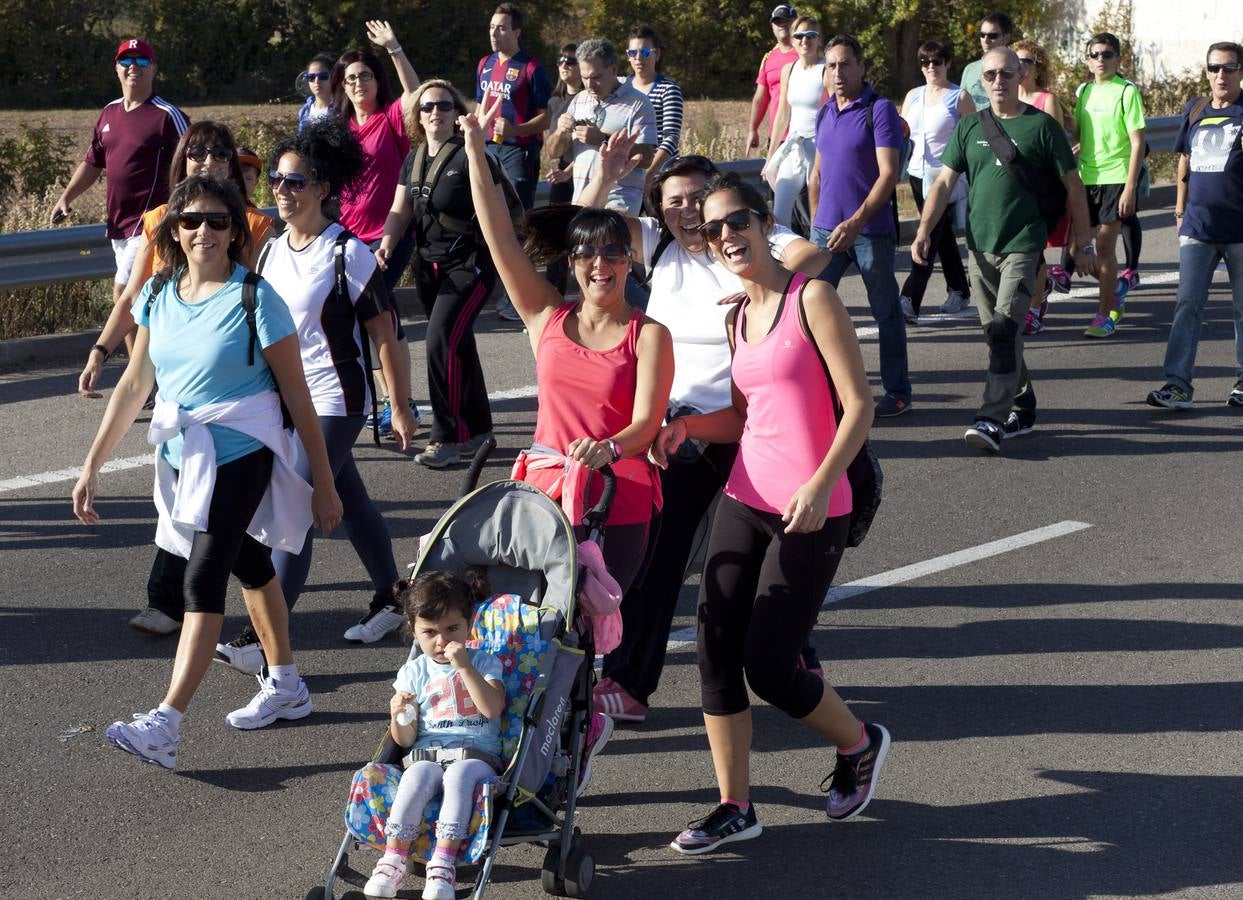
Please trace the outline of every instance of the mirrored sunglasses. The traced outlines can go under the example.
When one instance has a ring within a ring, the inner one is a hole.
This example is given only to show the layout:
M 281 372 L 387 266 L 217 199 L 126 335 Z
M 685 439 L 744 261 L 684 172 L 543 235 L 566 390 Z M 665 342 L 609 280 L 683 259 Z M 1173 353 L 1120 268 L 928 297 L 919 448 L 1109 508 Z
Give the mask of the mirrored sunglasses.
M 141 68 L 149 67 L 151 60 L 145 57 L 129 56 L 131 57 L 123 57 L 116 62 L 125 69 L 135 65 Z
M 631 48 L 626 51 L 627 56 L 631 59 L 641 58 L 646 59 L 650 57 L 653 52 L 653 48 L 647 47 L 642 48 Z

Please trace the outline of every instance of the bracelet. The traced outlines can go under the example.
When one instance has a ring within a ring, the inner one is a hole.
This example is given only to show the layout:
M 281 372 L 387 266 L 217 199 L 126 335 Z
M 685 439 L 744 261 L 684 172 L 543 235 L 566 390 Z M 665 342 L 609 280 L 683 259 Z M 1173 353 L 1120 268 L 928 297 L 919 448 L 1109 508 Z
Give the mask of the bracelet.
M 607 441 L 612 459 L 612 463 L 616 463 L 622 458 L 622 449 L 620 443 L 612 438 Z
M 399 43 L 397 46 L 393 48 L 388 50 L 388 52 L 391 56 L 400 53 L 404 52 L 402 47 Z
M 97 343 L 92 346 L 92 352 L 96 350 L 100 351 L 103 355 L 103 361 L 107 361 L 111 354 L 109 350 L 101 344 Z

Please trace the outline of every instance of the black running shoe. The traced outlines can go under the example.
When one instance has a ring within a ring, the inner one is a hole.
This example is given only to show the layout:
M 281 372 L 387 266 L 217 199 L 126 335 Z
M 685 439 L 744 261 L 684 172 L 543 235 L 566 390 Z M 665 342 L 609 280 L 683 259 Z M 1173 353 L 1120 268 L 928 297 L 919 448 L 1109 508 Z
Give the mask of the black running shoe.
M 890 735 L 882 725 L 865 722 L 864 727 L 870 741 L 868 747 L 858 753 L 848 756 L 838 753 L 835 770 L 821 783 L 821 791 L 827 791 L 827 814 L 831 821 L 846 821 L 860 814 L 871 800 L 878 782 L 880 771 L 886 758 L 891 742 Z
M 217 643 L 213 660 L 224 663 L 245 674 L 258 675 L 266 664 L 266 660 L 263 649 L 256 634 L 251 627 L 247 626 L 234 639 L 226 643 Z
M 670 844 L 671 848 L 683 854 L 694 855 L 709 852 L 723 844 L 750 839 L 761 835 L 762 827 L 757 820 L 755 803 L 751 804 L 745 815 L 733 803 L 721 803 L 705 818 L 688 823 L 688 828 L 679 834 Z

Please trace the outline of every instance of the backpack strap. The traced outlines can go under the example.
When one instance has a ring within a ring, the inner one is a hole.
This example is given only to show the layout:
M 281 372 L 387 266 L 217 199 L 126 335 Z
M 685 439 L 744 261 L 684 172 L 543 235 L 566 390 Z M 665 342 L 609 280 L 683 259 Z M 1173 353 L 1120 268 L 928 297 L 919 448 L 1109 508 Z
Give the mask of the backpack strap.
M 148 322 L 150 322 L 150 316 L 155 298 L 163 289 L 173 274 L 169 269 L 165 268 L 154 274 L 148 282 L 149 288 L 147 299 L 145 303 L 145 316 Z
M 248 271 L 244 277 L 242 288 L 242 305 L 250 335 L 248 344 L 247 359 L 247 367 L 255 366 L 255 349 L 258 339 L 256 312 L 257 301 L 256 297 L 260 276 L 254 272 Z
M 1200 96 L 1195 99 L 1194 103 L 1188 113 L 1189 127 L 1196 125 L 1205 115 L 1210 103 L 1210 97 L 1206 96 Z
M 651 282 L 656 265 L 664 253 L 674 240 L 676 239 L 672 232 L 666 229 L 662 231 L 646 268 L 645 276 L 640 285 L 646 289 L 650 287 Z
M 349 295 L 345 255 L 347 244 L 356 237 L 343 226 L 333 243 L 334 277 L 334 290 L 337 301 L 357 311 L 357 307 L 353 304 Z M 379 402 L 374 378 L 370 339 L 361 321 L 358 322 L 362 361 L 371 399 L 373 440 L 376 446 L 382 446 L 378 428 L 379 416 Z
M 459 135 L 455 135 L 441 147 L 425 172 L 427 149 L 425 144 L 419 144 L 411 170 L 416 173 L 418 180 L 412 187 L 418 194 L 416 213 L 421 217 L 428 214 L 431 199 L 443 174 L 450 163 L 465 153 L 464 148 L 464 139 Z M 476 229 L 475 221 L 458 218 L 439 210 L 432 210 L 430 214 L 445 231 L 458 234 L 473 233 Z

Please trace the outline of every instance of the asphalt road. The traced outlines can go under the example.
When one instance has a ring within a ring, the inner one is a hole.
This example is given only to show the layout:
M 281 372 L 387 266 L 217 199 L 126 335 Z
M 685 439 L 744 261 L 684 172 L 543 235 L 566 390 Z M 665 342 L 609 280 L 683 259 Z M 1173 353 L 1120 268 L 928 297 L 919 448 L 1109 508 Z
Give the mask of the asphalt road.
M 1148 895 L 1235 897 L 1243 895 L 1243 813 L 1242 566 L 1238 545 L 1243 412 L 1223 406 L 1234 377 L 1233 338 L 1223 274 L 1218 276 L 1201 346 L 1196 410 L 1184 415 L 1153 410 L 1142 401 L 1156 385 L 1172 308 L 1177 255 L 1171 215 L 1145 213 L 1144 279 L 1115 338 L 1091 343 L 1080 336 L 1095 303 L 1081 295 L 1055 302 L 1048 331 L 1027 344 L 1041 410 L 1036 431 L 992 458 L 966 448 L 960 439 L 979 399 L 986 353 L 978 324 L 935 322 L 909 332 L 916 408 L 872 432 L 887 475 L 885 502 L 866 545 L 846 555 L 837 584 L 857 584 L 823 612 L 813 638 L 832 681 L 861 716 L 887 724 L 895 739 L 876 802 L 854 823 L 828 824 L 818 787 L 833 757 L 812 733 L 765 706 L 757 708 L 752 780 L 765 834 L 710 857 L 682 859 L 665 846 L 686 821 L 703 814 L 716 800 L 700 714 L 693 650 L 676 647 L 647 724 L 619 730 L 596 772 L 580 821 L 599 868 L 592 897 L 1094 897 Z M 294 645 L 317 706 L 314 717 L 249 734 L 227 728 L 224 714 L 249 700 L 255 685 L 226 667 L 213 667 L 186 719 L 176 773 L 144 766 L 104 744 L 106 724 L 155 705 L 166 683 L 174 642 L 133 633 L 124 622 L 141 605 L 152 548 L 151 469 L 143 465 L 103 476 L 102 524 L 88 529 L 71 518 L 69 471 L 79 466 L 104 406 L 72 395 L 77 369 L 67 365 L 0 373 L 0 827 L 0 897 L 301 897 L 325 874 L 342 834 L 341 814 L 350 776 L 382 736 L 391 678 L 407 651 L 396 639 L 365 648 L 340 639 L 370 595 L 360 566 L 342 536 L 318 542 L 310 582 L 294 620 Z M 402 561 L 458 492 L 460 472 L 435 473 L 359 441 L 360 470 L 388 520 Z M 524 335 L 488 314 L 478 331 L 491 391 L 509 393 L 494 404 L 501 450 L 487 474 L 499 477 L 534 428 L 533 365 Z M 542 848 L 503 850 L 492 897 L 538 898 Z M 857 275 L 842 288 L 860 329 L 872 325 Z M 138 425 L 115 454 L 126 459 L 146 452 Z M 691 625 L 695 589 L 687 586 L 675 628 Z M 227 629 L 241 625 L 242 604 L 235 589 Z M 876 338 L 864 337 L 865 356 L 874 374 Z M 928 305 L 944 297 L 936 275 Z

